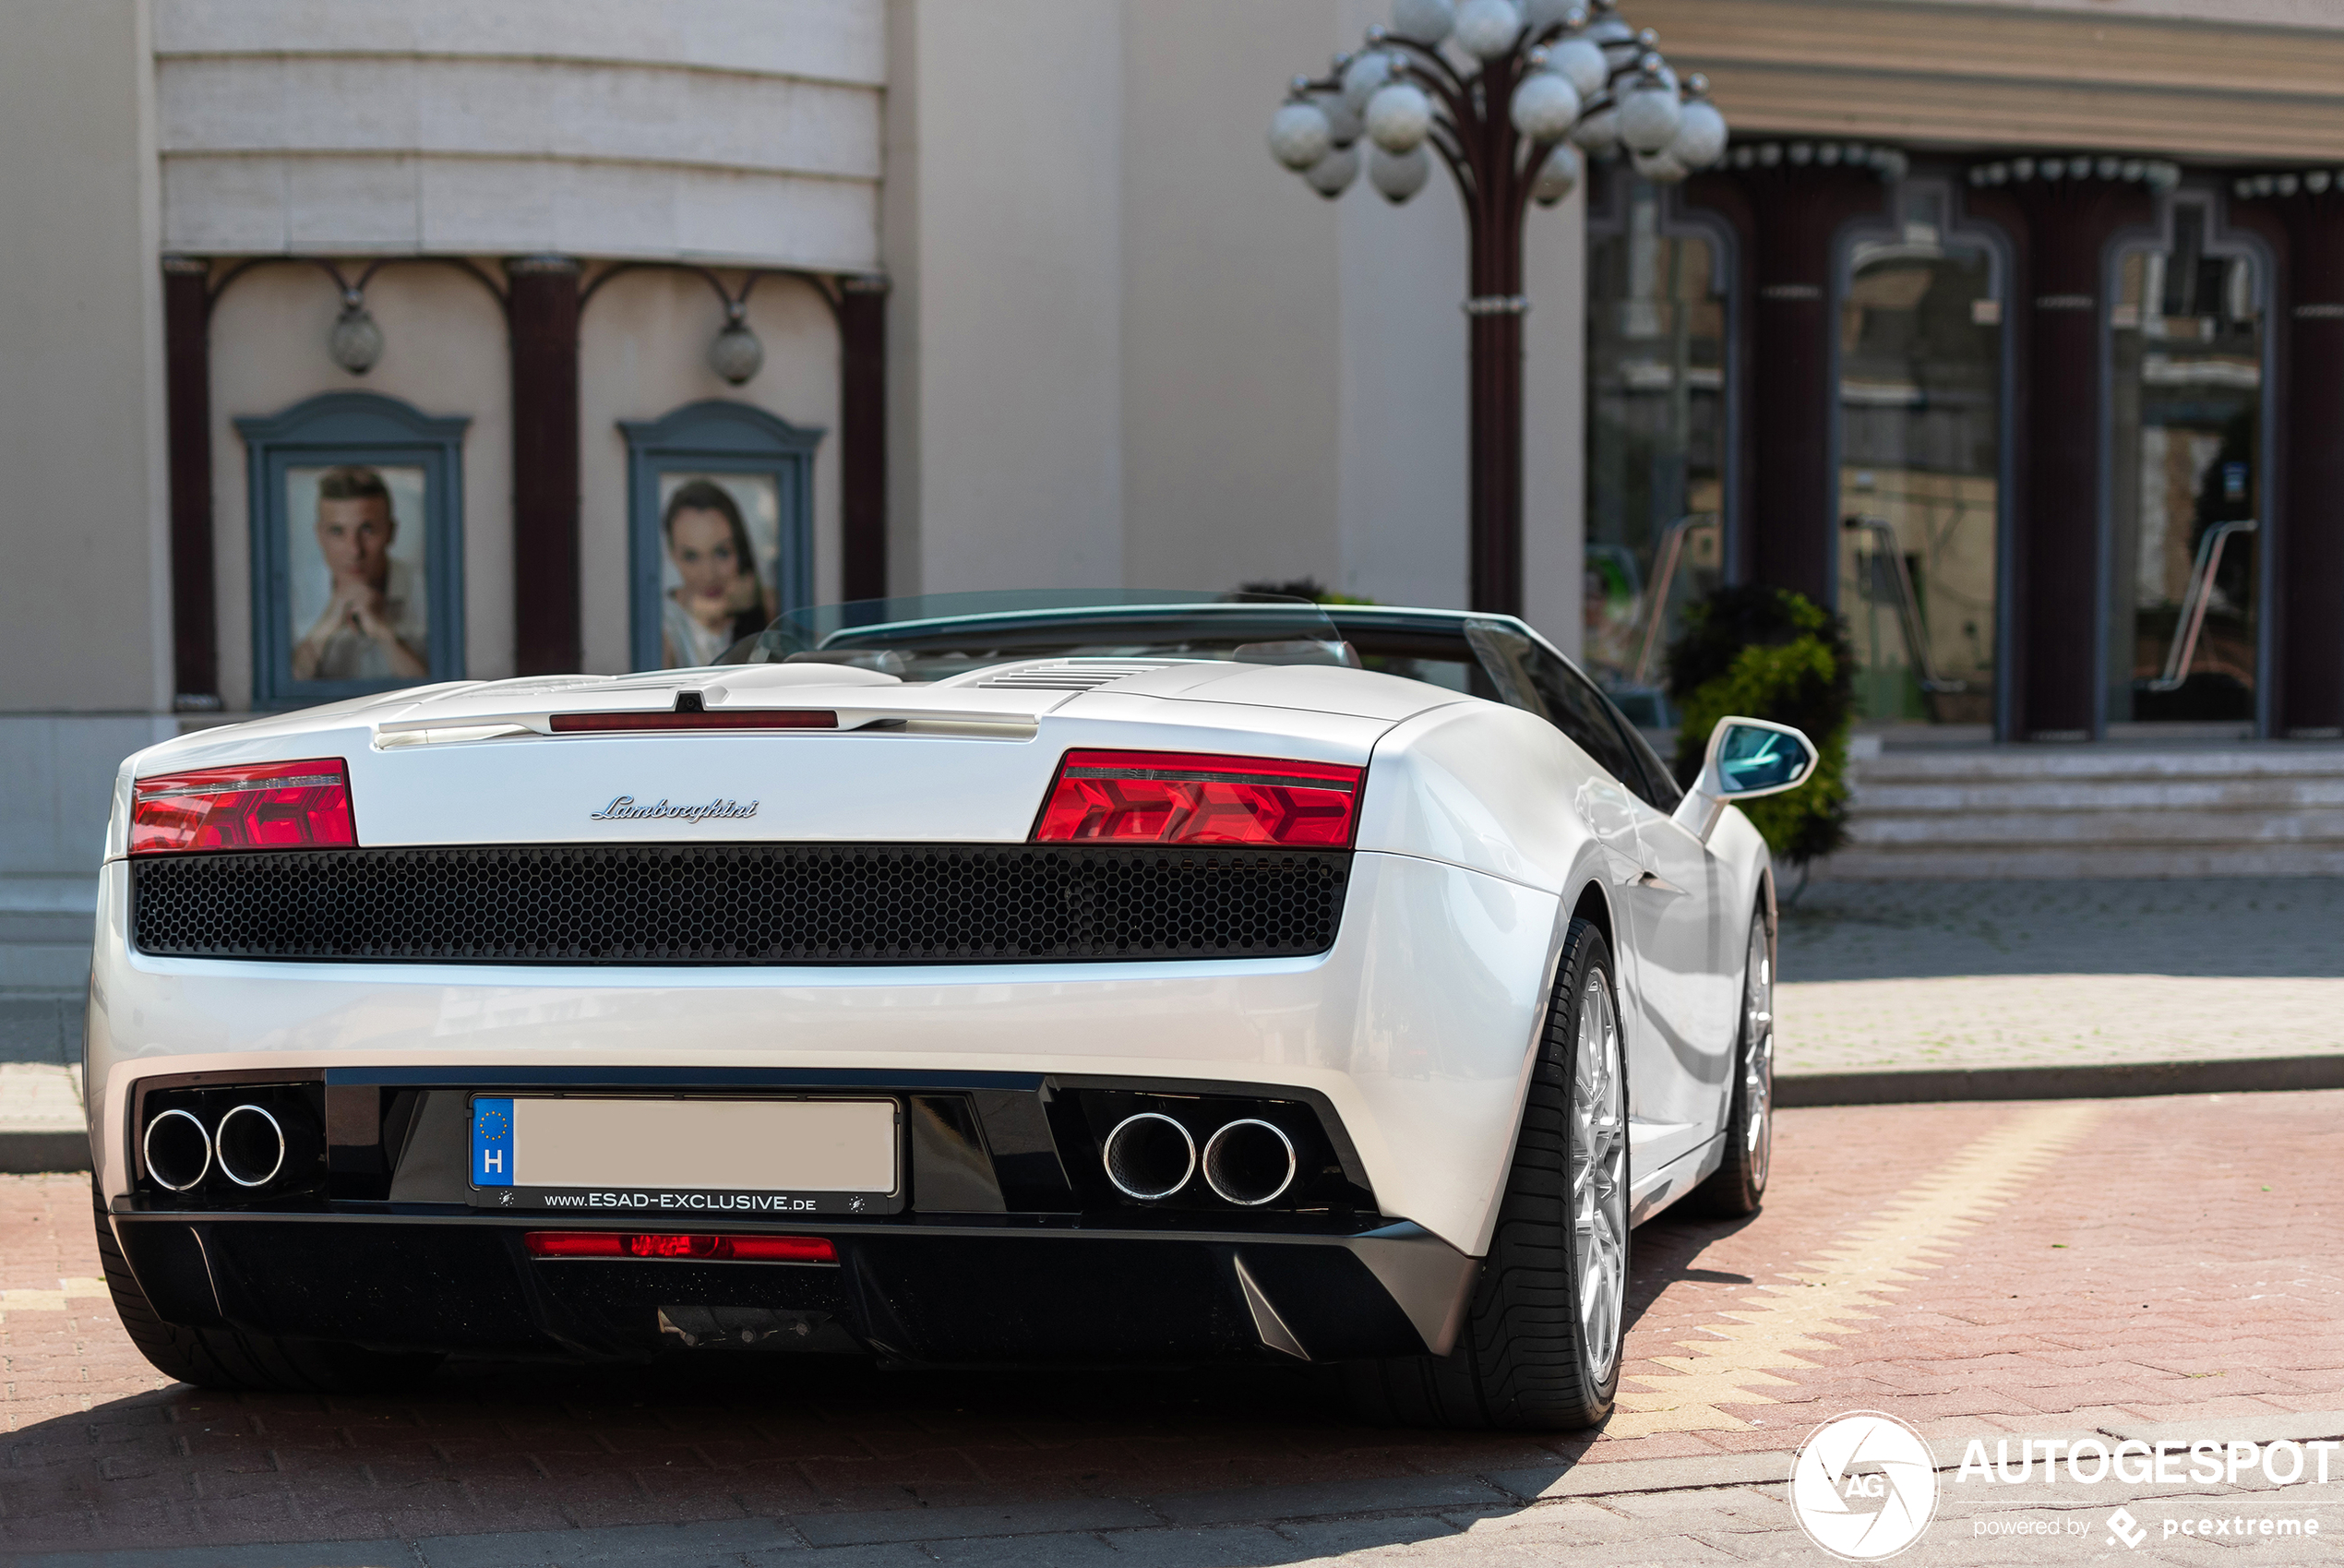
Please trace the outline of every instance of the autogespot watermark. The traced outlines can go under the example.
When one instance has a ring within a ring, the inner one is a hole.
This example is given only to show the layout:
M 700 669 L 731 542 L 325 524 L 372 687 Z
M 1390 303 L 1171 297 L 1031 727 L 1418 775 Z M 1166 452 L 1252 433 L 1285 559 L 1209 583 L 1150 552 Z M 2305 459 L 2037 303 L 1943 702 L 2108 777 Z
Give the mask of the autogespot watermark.
M 1994 1490 L 1970 1498 L 1996 1511 L 1971 1516 L 1969 1534 L 1982 1538 L 2063 1538 L 2135 1550 L 2153 1540 L 2318 1538 L 2322 1521 L 2300 1505 L 2289 1506 L 2288 1488 L 2327 1483 L 2342 1441 L 2297 1442 L 1999 1439 L 1991 1456 L 1984 1440 L 1970 1440 L 1948 1483 L 1943 1480 L 1930 1445 L 1908 1424 L 1879 1412 L 1857 1411 L 1824 1423 L 1811 1433 L 1794 1458 L 1788 1494 L 1795 1518 L 1816 1547 L 1846 1562 L 1871 1562 L 1895 1557 L 1920 1539 L 1936 1515 L 1945 1485 Z M 2127 1501 L 2158 1516 L 2142 1519 L 2123 1503 L 2105 1517 L 2077 1508 L 2074 1490 L 2108 1487 L 2251 1487 L 2246 1498 L 2219 1501 L 2200 1497 Z M 2044 1514 L 2021 1514 L 2022 1501 L 2006 1489 L 2051 1488 L 2040 1500 L 2056 1507 Z
M 2104 1520 L 2104 1544 L 2136 1549 L 2150 1539 L 2317 1538 L 2321 1521 L 2315 1515 L 2291 1508 L 2277 1514 L 2265 1511 L 2272 1501 L 2284 1501 L 2284 1489 L 2307 1483 L 2326 1484 L 2333 1457 L 2344 1443 L 2329 1441 L 1997 1440 L 1991 1459 L 1982 1440 L 1971 1439 L 1955 1478 L 1955 1485 L 2093 1487 L 2109 1482 L 2128 1486 L 2255 1486 L 2279 1488 L 2280 1497 L 2258 1491 L 2254 1498 L 2255 1513 L 2211 1512 L 2206 1499 L 2180 1497 L 2170 1501 L 2177 1512 L 2145 1521 L 2122 1505 Z M 1973 1517 L 1973 1535 L 2088 1537 L 2095 1533 L 2088 1515 L 2025 1515 L 2013 1514 Z
M 1843 1561 L 1869 1562 L 1897 1555 L 1919 1538 L 1934 1516 L 1940 1490 L 1933 1454 L 1916 1430 L 1895 1417 L 1861 1410 L 1828 1421 L 1812 1432 L 1794 1458 L 1788 1492 L 1795 1517 L 1814 1545 Z

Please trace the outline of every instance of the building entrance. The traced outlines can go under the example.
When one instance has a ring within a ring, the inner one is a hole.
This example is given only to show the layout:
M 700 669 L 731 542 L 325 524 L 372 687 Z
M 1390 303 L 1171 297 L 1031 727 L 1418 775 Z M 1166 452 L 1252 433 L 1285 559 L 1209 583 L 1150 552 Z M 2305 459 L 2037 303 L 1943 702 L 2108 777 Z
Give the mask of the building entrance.
M 2111 536 L 2107 712 L 2110 723 L 2213 722 L 2254 724 L 2259 679 L 2259 564 L 2262 554 L 2264 330 L 2260 261 L 2242 245 L 2221 244 L 2213 233 L 2207 199 L 2174 200 L 2168 245 L 2121 256 L 2111 324 Z
M 1866 722 L 1990 724 L 1994 717 L 2001 520 L 2002 313 L 1991 253 L 1946 233 L 1943 195 L 1921 192 L 1907 197 L 1896 233 L 1855 243 L 1839 312 L 1839 602 L 1859 661 L 1859 712 Z

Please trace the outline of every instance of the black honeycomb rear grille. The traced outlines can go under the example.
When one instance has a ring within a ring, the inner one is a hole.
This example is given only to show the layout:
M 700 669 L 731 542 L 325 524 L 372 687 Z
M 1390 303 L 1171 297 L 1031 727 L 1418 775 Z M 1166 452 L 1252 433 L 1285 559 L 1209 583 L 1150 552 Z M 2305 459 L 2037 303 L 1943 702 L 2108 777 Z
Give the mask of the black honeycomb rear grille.
M 140 952 L 161 956 L 359 962 L 697 964 L 815 964 L 1047 962 L 1311 955 L 1332 947 L 1351 858 L 1347 852 L 1235 849 L 1191 850 L 1052 845 L 746 845 L 430 847 L 202 854 L 133 861 L 133 942 Z

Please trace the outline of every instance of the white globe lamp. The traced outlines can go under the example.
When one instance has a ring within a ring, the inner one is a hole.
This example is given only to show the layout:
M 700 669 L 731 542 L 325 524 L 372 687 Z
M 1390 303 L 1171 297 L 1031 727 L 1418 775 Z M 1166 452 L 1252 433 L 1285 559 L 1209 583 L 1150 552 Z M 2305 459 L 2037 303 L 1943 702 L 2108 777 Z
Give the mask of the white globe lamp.
M 1333 149 L 1303 174 L 1306 182 L 1321 196 L 1331 199 L 1339 197 L 1350 185 L 1357 174 L 1361 161 L 1359 148 L 1356 144 Z
M 1580 95 L 1569 80 L 1551 71 L 1537 71 L 1525 77 L 1513 94 L 1510 107 L 1511 119 L 1518 133 L 1533 142 L 1558 141 L 1565 138 L 1583 110 Z
M 1430 159 L 1426 150 L 1420 143 L 1405 153 L 1393 154 L 1378 146 L 1370 150 L 1368 163 L 1369 181 L 1376 190 L 1394 205 L 1403 204 L 1423 187 L 1430 174 Z
M 1274 116 L 1267 139 L 1273 155 L 1285 167 L 1298 172 L 1310 169 L 1325 156 L 1333 145 L 1333 128 L 1325 113 L 1315 102 L 1295 102 L 1284 105 Z
M 1368 103 L 1364 118 L 1368 136 L 1383 151 L 1402 155 L 1419 146 L 1429 132 L 1433 106 L 1425 91 L 1408 82 L 1396 82 L 1380 89 Z
M 1458 46 L 1480 60 L 1494 59 L 1512 51 L 1523 30 L 1523 15 L 1513 0 L 1467 0 L 1456 12 L 1453 38 Z

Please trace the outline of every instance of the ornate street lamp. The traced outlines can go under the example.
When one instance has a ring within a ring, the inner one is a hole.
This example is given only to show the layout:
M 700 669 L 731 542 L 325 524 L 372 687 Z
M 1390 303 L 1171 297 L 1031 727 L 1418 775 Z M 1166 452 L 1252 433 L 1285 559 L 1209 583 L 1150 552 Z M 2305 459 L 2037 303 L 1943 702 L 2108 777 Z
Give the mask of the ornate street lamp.
M 1594 0 L 1592 11 L 1558 0 L 1395 0 L 1392 26 L 1370 28 L 1361 52 L 1337 55 L 1324 78 L 1298 77 L 1269 130 L 1272 155 L 1329 199 L 1347 189 L 1365 163 L 1369 183 L 1395 205 L 1406 201 L 1427 184 L 1433 154 L 1449 168 L 1463 199 L 1470 233 L 1470 351 L 1471 600 L 1475 609 L 1516 615 L 1521 609 L 1522 373 L 1522 220 L 1528 202 L 1554 206 L 1579 183 L 1585 155 L 1628 158 L 1641 176 L 1670 183 L 1721 159 L 1728 129 L 1698 74 L 1680 84 L 1657 51 L 1655 33 L 1636 31 L 1617 15 L 1617 0 Z

